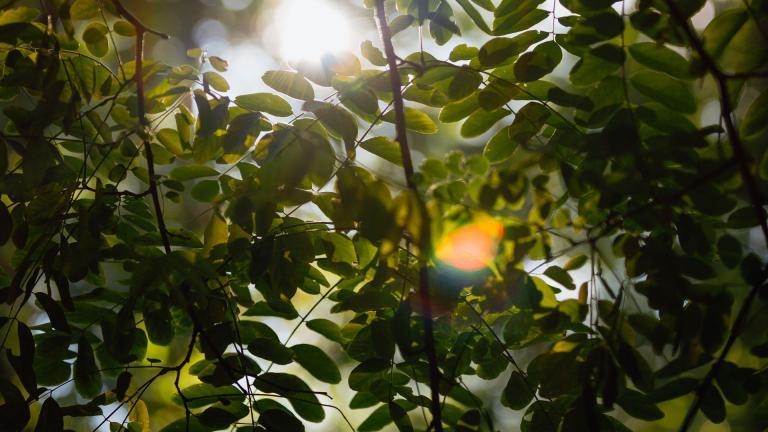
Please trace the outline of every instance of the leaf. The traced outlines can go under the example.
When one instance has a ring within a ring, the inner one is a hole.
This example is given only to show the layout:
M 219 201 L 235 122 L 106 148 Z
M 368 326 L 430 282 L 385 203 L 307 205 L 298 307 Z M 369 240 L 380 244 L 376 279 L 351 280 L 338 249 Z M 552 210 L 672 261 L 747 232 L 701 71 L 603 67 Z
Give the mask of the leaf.
M 765 132 L 768 127 L 768 91 L 763 91 L 750 105 L 740 124 L 740 133 L 744 139 L 756 138 Z
M 341 375 L 334 361 L 321 349 L 313 345 L 303 344 L 291 346 L 291 350 L 294 352 L 296 361 L 313 376 L 319 380 L 331 384 L 338 384 L 341 380 Z
M 526 82 L 535 81 L 543 77 L 552 72 L 562 59 L 562 52 L 559 46 L 553 41 L 548 41 L 538 45 L 530 52 L 524 54 L 515 62 L 514 71 L 515 77 L 522 82 Z
M 617 402 L 627 413 L 633 417 L 648 421 L 653 421 L 658 420 L 664 417 L 664 413 L 654 404 L 650 401 L 648 397 L 637 391 L 629 389 L 624 389 L 622 394 L 617 398 Z
M 256 112 L 263 112 L 274 115 L 278 117 L 287 117 L 293 114 L 293 111 L 289 103 L 280 97 L 269 93 L 253 93 L 235 97 L 235 103 L 239 106 L 245 109 Z
M 7 6 L 7 2 L 4 2 L 4 6 L 2 12 L 0 12 L 0 26 L 4 26 L 16 23 L 26 23 L 31 22 L 40 15 L 40 10 L 33 8 L 24 6 L 9 8 Z
M 620 47 L 610 44 L 604 44 L 591 49 L 574 65 L 570 72 L 569 77 L 573 85 L 582 86 L 587 86 L 598 82 L 609 76 L 619 69 L 625 60 L 625 53 Z
M 472 20 L 478 28 L 487 34 L 492 34 L 492 31 L 488 25 L 483 18 L 480 12 L 467 0 L 457 0 L 457 2 L 464 10 L 467 14 Z
M 438 130 L 437 126 L 427 114 L 417 109 L 409 107 L 405 107 L 405 113 L 406 127 L 407 129 L 420 134 L 435 134 Z M 394 123 L 395 121 L 395 114 L 394 110 L 389 110 L 381 119 L 387 122 Z
M 25 399 L 17 387 L 4 379 L 0 381 L 0 394 L 3 400 L 3 405 L 0 405 L 0 430 L 15 431 L 24 430 L 24 426 L 30 421 L 30 412 L 29 407 Z
M 199 182 L 194 186 L 190 192 L 192 198 L 198 201 L 211 203 L 218 195 L 220 191 L 219 182 L 215 180 L 205 180 L 200 182 Z
M 13 228 L 13 222 L 11 216 L 5 203 L 0 200 L 0 245 L 6 244 L 10 238 Z
M 576 287 L 570 275 L 567 271 L 562 268 L 558 266 L 551 266 L 543 273 L 548 277 L 559 283 L 561 285 L 570 290 L 575 290 Z
M 258 424 L 264 427 L 267 432 L 304 432 L 305 428 L 302 422 L 295 417 L 292 413 L 278 409 L 269 409 L 261 413 L 258 420 Z
M 96 0 L 76 0 L 70 7 L 69 13 L 71 18 L 77 20 L 89 20 L 94 18 L 98 16 L 99 12 L 99 6 Z
M 741 241 L 732 236 L 727 234 L 720 237 L 717 243 L 717 248 L 718 254 L 725 265 L 730 268 L 734 268 L 737 267 L 742 257 Z
M 230 88 L 229 84 L 224 77 L 217 72 L 210 71 L 204 73 L 203 76 L 204 82 L 206 82 L 215 90 L 222 92 L 227 92 Z
M 57 402 L 52 397 L 48 397 L 43 403 L 34 432 L 64 432 L 64 427 L 63 416 L 60 408 Z
M 277 91 L 285 94 L 296 99 L 311 101 L 315 96 L 313 87 L 307 79 L 302 75 L 296 72 L 286 71 L 277 71 L 273 70 L 267 72 L 262 76 L 262 80 L 270 87 Z
M 220 176 L 219 172 L 210 167 L 201 165 L 185 165 L 183 166 L 179 166 L 171 170 L 169 174 L 169 177 L 175 180 L 182 181 L 186 181 L 198 178 L 205 177 Z
M 495 13 L 496 17 L 493 24 L 493 35 L 503 35 L 518 32 L 529 29 L 549 16 L 549 12 L 541 9 L 535 8 L 536 4 L 541 4 L 542 0 L 524 0 L 526 1 L 516 2 L 517 6 L 509 13 L 505 15 L 498 14 L 502 9 L 501 5 L 497 8 Z
M 219 57 L 215 56 L 209 56 L 208 60 L 213 68 L 219 72 L 226 72 L 229 66 L 229 63 L 225 60 Z
M 387 66 L 387 60 L 379 49 L 373 45 L 371 41 L 367 40 L 361 43 L 361 51 L 363 56 L 371 63 L 376 66 Z
M 385 137 L 374 137 L 361 142 L 360 147 L 388 161 L 397 165 L 402 166 L 402 160 L 400 148 L 398 144 Z
M 749 19 L 749 14 L 745 9 L 733 8 L 718 13 L 707 26 L 702 35 L 702 39 L 705 50 L 714 58 L 719 58 L 733 38 L 742 27 Z
M 477 94 L 473 94 L 464 99 L 446 104 L 439 113 L 439 120 L 444 123 L 448 123 L 457 122 L 467 117 L 477 110 L 479 109 Z
M 306 102 L 303 107 L 304 110 L 311 111 L 334 135 L 343 139 L 348 150 L 352 147 L 357 139 L 358 125 L 354 116 L 347 110 L 339 106 L 328 103 L 314 102 Z
M 513 371 L 503 391 L 501 401 L 502 405 L 506 406 L 514 410 L 521 410 L 527 406 L 533 398 L 533 394 L 525 381 L 526 379 L 519 371 Z
M 54 329 L 63 331 L 69 333 L 70 329 L 63 310 L 59 304 L 48 295 L 44 293 L 37 292 L 35 295 L 37 300 L 42 306 L 49 318 L 51 325 Z
M 628 49 L 633 58 L 639 63 L 651 69 L 668 74 L 673 77 L 684 80 L 693 78 L 690 72 L 690 63 L 681 55 L 661 44 L 649 42 L 643 42 L 630 45 Z
M 478 56 L 480 63 L 486 67 L 493 67 L 510 61 L 516 56 L 525 51 L 535 43 L 543 40 L 548 36 L 548 32 L 536 31 L 528 31 L 511 38 L 494 38 L 487 42 L 480 48 Z
M 468 117 L 462 126 L 461 131 L 461 136 L 467 138 L 479 136 L 486 132 L 499 121 L 509 115 L 510 111 L 506 109 L 498 109 L 490 112 L 480 109 Z
M 306 326 L 310 329 L 337 343 L 342 344 L 346 343 L 346 338 L 342 335 L 341 330 L 337 324 L 329 320 L 320 318 L 321 319 L 314 319 L 306 322 Z
M 674 110 L 685 113 L 692 113 L 696 111 L 696 102 L 694 97 L 685 83 L 674 79 L 660 73 L 648 71 L 641 71 L 631 76 L 630 81 L 633 86 L 641 93 L 665 105 Z
M 177 156 L 181 156 L 184 152 L 184 150 L 180 136 L 177 131 L 173 129 L 165 128 L 158 131 L 157 136 L 158 141 L 169 151 Z
M 110 30 L 105 25 L 98 22 L 92 22 L 83 30 L 82 38 L 90 52 L 97 57 L 103 57 L 109 52 L 109 44 L 107 36 Z
M 717 424 L 722 423 L 726 417 L 726 410 L 724 401 L 718 389 L 713 385 L 709 385 L 701 397 L 701 410 L 710 421 Z
M 326 417 L 322 406 L 320 406 L 316 396 L 307 384 L 299 378 L 293 375 L 282 373 L 264 373 L 255 379 L 254 387 L 264 392 L 275 393 L 287 397 L 291 405 L 298 414 L 306 420 L 315 423 L 320 422 Z
M 588 260 L 587 255 L 580 255 L 573 257 L 568 260 L 562 268 L 567 271 L 574 270 L 581 268 Z
M 375 410 L 358 426 L 357 431 L 360 432 L 374 432 L 382 429 L 393 421 L 388 405 L 381 405 Z
M 290 364 L 294 359 L 293 353 L 279 341 L 271 338 L 257 338 L 248 343 L 248 351 L 257 356 L 275 363 L 283 365 Z
M 85 398 L 90 399 L 94 397 L 100 393 L 102 386 L 101 375 L 97 367 L 93 351 L 90 345 L 83 335 L 78 342 L 78 351 L 77 358 L 74 364 L 74 379 L 76 388 L 79 394 Z

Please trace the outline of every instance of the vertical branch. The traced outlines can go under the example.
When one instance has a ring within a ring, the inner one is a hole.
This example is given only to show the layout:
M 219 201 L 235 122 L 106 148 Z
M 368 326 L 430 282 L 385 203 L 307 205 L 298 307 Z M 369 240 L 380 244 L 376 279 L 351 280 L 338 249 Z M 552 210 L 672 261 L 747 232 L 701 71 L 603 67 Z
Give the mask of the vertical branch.
M 428 360 L 431 398 L 430 410 L 432 415 L 432 422 L 428 430 L 434 427 L 435 432 L 442 432 L 441 408 L 439 387 L 441 378 L 437 360 L 434 338 L 434 324 L 429 286 L 429 271 L 427 262 L 431 243 L 431 228 L 426 207 L 419 194 L 418 189 L 413 180 L 414 169 L 407 138 L 405 111 L 401 90 L 402 84 L 397 65 L 397 58 L 392 41 L 392 34 L 387 22 L 384 0 L 376 0 L 375 7 L 377 22 L 387 61 L 395 115 L 396 139 L 400 148 L 406 182 L 409 188 L 417 199 L 423 217 L 420 236 L 419 293 L 423 316 L 424 336 L 424 345 Z
M 733 120 L 733 110 L 728 83 L 729 76 L 721 70 L 716 62 L 709 54 L 691 26 L 688 19 L 673 0 L 664 0 L 671 15 L 678 25 L 684 32 L 692 48 L 700 58 L 703 65 L 715 80 L 718 87 L 721 107 L 721 116 L 734 154 L 734 158 L 740 170 L 742 179 L 745 184 L 751 203 L 767 245 L 768 243 L 768 222 L 765 217 L 763 207 L 765 201 L 750 170 L 750 160 Z M 762 283 L 768 275 L 768 271 L 764 269 L 762 273 L 760 282 L 753 285 L 741 305 L 721 352 L 695 391 L 694 399 L 686 414 L 679 431 L 686 432 L 691 425 L 701 405 L 702 398 L 710 389 L 714 379 L 724 363 L 726 358 L 733 346 L 749 313 L 752 304 L 756 298 Z
M 138 19 L 125 9 L 120 0 L 111 0 L 120 15 L 132 24 L 136 32 L 135 63 L 134 79 L 137 91 L 137 109 L 140 126 L 140 132 L 146 157 L 149 181 L 149 188 L 161 238 L 166 255 L 171 252 L 170 242 L 162 210 L 154 164 L 154 157 L 147 129 L 149 125 L 146 115 L 146 106 L 143 75 L 143 57 L 145 38 L 145 33 L 151 33 L 167 39 L 167 35 L 149 29 L 141 23 Z

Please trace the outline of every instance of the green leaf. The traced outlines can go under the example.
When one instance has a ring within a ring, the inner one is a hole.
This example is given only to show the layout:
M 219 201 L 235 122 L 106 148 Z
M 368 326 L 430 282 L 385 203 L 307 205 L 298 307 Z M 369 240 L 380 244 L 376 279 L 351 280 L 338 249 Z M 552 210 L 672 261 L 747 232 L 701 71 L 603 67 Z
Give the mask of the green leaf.
M 460 44 L 453 48 L 449 56 L 449 59 L 454 62 L 462 60 L 470 60 L 476 57 L 479 52 L 479 48 L 471 47 L 466 44 Z
M 185 181 L 203 177 L 219 176 L 221 174 L 213 168 L 201 165 L 185 165 L 183 166 L 179 166 L 171 170 L 169 174 L 169 177 L 175 180 L 181 181 Z
M 457 122 L 467 117 L 477 110 L 479 109 L 477 94 L 473 94 L 464 99 L 446 104 L 440 112 L 438 118 L 441 122 L 448 123 Z
M 293 351 L 291 351 L 280 342 L 277 340 L 269 338 L 256 338 L 248 344 L 248 351 L 257 356 L 258 357 L 271 361 L 278 364 L 285 365 L 291 363 L 294 359 Z
M 310 101 L 304 104 L 303 109 L 307 111 L 311 111 L 334 135 L 342 139 L 348 148 L 352 147 L 356 140 L 358 131 L 358 125 L 354 116 L 347 110 L 339 106 L 328 103 Z
M 696 102 L 686 83 L 674 79 L 660 73 L 648 71 L 642 71 L 633 75 L 630 80 L 633 86 L 641 93 L 677 111 L 690 114 L 696 111 Z
M 467 0 L 456 0 L 458 4 L 462 7 L 467 14 L 472 20 L 478 28 L 487 34 L 492 34 L 492 31 L 488 25 L 483 18 L 480 12 Z
M 213 68 L 219 72 L 225 72 L 228 70 L 229 64 L 227 61 L 219 57 L 215 56 L 209 56 L 208 60 Z
M 278 409 L 269 409 L 261 413 L 258 420 L 258 424 L 264 427 L 267 432 L 305 432 L 305 427 L 302 422 L 295 417 L 292 413 Z
M 253 93 L 235 97 L 235 103 L 239 106 L 250 111 L 263 112 L 274 115 L 278 117 L 287 117 L 293 114 L 293 111 L 289 103 L 280 97 L 269 93 Z
M 360 432 L 374 432 L 382 429 L 393 421 L 388 405 L 381 405 L 375 410 L 358 426 L 357 431 Z
M 734 8 L 723 11 L 715 16 L 705 29 L 702 35 L 702 39 L 705 50 L 714 58 L 719 58 L 734 37 L 749 19 L 749 14 L 745 9 Z
M 36 298 L 43 308 L 48 316 L 52 327 L 57 330 L 60 330 L 66 332 L 70 332 L 70 328 L 65 316 L 64 312 L 60 305 L 52 298 L 48 294 L 37 292 L 35 294 Z
M 538 45 L 530 52 L 524 54 L 515 62 L 514 71 L 515 77 L 522 82 L 528 82 L 537 80 L 552 72 L 562 59 L 562 52 L 559 46 L 553 41 L 548 41 Z
M 308 421 L 317 423 L 322 421 L 325 417 L 325 413 L 316 396 L 307 384 L 299 378 L 293 375 L 282 373 L 264 373 L 255 379 L 254 387 L 264 392 L 275 393 L 287 397 L 291 405 L 298 414 L 303 418 Z
M 286 71 L 278 71 L 275 70 L 266 72 L 261 79 L 269 86 L 275 90 L 297 99 L 308 101 L 314 99 L 314 89 L 308 80 L 302 75 L 296 72 Z
M 230 88 L 229 84 L 225 78 L 217 72 L 211 71 L 203 73 L 204 82 L 206 82 L 215 90 L 222 92 L 227 92 Z
M 649 42 L 643 42 L 630 45 L 628 49 L 633 58 L 639 63 L 651 69 L 666 73 L 672 76 L 683 80 L 692 78 L 690 71 L 690 63 L 681 55 L 661 44 Z
M 76 0 L 70 7 L 69 13 L 71 18 L 77 20 L 89 20 L 95 18 L 99 15 L 99 6 L 96 0 Z
M 483 155 L 490 163 L 498 163 L 510 158 L 518 146 L 517 142 L 513 141 L 510 135 L 510 127 L 509 126 L 500 130 L 489 140 L 484 149 Z
M 16 23 L 26 23 L 31 22 L 40 15 L 40 11 L 34 8 L 23 6 L 11 8 L 7 8 L 7 2 L 5 2 L 3 9 L 0 13 L 0 26 L 4 26 Z
M 701 410 L 710 421 L 717 424 L 722 423 L 726 417 L 726 410 L 724 401 L 718 389 L 714 385 L 710 385 L 701 397 Z
M 340 344 L 346 343 L 346 338 L 342 335 L 341 330 L 337 324 L 329 320 L 320 318 L 321 319 L 314 319 L 306 322 L 306 326 L 310 329 L 322 335 L 328 339 L 336 342 Z
M 83 335 L 78 342 L 78 351 L 77 358 L 74 364 L 74 379 L 76 388 L 79 394 L 85 398 L 90 399 L 94 397 L 100 393 L 102 386 L 101 375 L 97 367 L 93 351 L 90 345 Z
M 363 56 L 371 63 L 376 66 L 387 66 L 387 60 L 379 49 L 373 45 L 371 41 L 367 40 L 361 43 L 361 51 Z
M 177 131 L 173 129 L 165 128 L 158 131 L 157 136 L 158 141 L 169 151 L 175 155 L 180 156 L 184 153 L 184 149 L 181 140 L 180 136 Z
M 313 345 L 303 344 L 291 346 L 291 350 L 294 352 L 296 361 L 313 376 L 319 380 L 331 384 L 338 384 L 341 380 L 341 375 L 334 361 L 321 349 Z
M 744 139 L 756 138 L 765 132 L 768 127 L 768 91 L 763 91 L 750 105 L 740 124 L 740 133 Z
M 506 109 L 498 109 L 490 112 L 483 109 L 480 109 L 468 117 L 462 126 L 461 131 L 461 135 L 467 138 L 479 136 L 486 132 L 499 121 L 509 115 L 511 112 Z
M 90 52 L 97 57 L 103 57 L 109 52 L 109 44 L 107 36 L 110 30 L 105 25 L 98 22 L 92 22 L 83 30 L 82 38 Z
M 57 402 L 52 397 L 48 397 L 43 403 L 34 432 L 64 432 L 64 425 L 62 412 Z
M 523 1 L 517 1 L 513 3 L 515 6 L 510 10 L 505 6 L 511 2 L 508 1 L 499 5 L 495 12 L 496 17 L 493 24 L 493 35 L 502 35 L 519 32 L 529 29 L 549 16 L 549 12 L 535 7 L 544 0 L 525 0 Z M 510 12 L 506 13 L 507 9 Z
M 385 137 L 374 137 L 361 142 L 360 147 L 388 161 L 397 165 L 402 165 L 402 159 L 399 145 L 395 142 Z
M 525 51 L 532 45 L 537 42 L 544 40 L 548 36 L 548 32 L 536 31 L 528 31 L 511 38 L 494 38 L 487 42 L 481 47 L 478 55 L 480 63 L 486 67 L 493 67 L 513 60 L 516 56 Z
M 219 182 L 215 180 L 203 180 L 205 181 L 198 182 L 190 191 L 192 198 L 198 201 L 211 203 L 220 192 Z
M 568 260 L 562 268 L 567 271 L 574 270 L 581 268 L 588 260 L 587 255 L 580 255 L 573 257 Z
M 526 378 L 518 371 L 513 371 L 503 391 L 501 401 L 502 405 L 506 406 L 514 410 L 521 410 L 529 404 L 533 398 L 533 394 L 526 382 Z
M 622 394 L 617 398 L 617 402 L 627 413 L 633 417 L 648 421 L 653 421 L 658 420 L 664 417 L 664 413 L 646 396 L 639 392 L 629 389 L 624 389 Z
M 570 72 L 569 78 L 573 84 L 579 86 L 587 86 L 598 82 L 609 76 L 619 69 L 625 60 L 625 53 L 620 47 L 610 44 L 604 44 L 591 49 L 586 53 L 574 66 Z
M 406 106 L 405 110 L 406 128 L 414 132 L 421 134 L 435 134 L 438 130 L 437 126 L 431 118 L 425 113 L 417 109 Z M 389 110 L 381 119 L 387 122 L 394 123 L 395 121 L 395 114 L 394 110 Z
M 567 271 L 562 268 L 558 266 L 550 266 L 543 274 L 555 281 L 566 288 L 573 291 L 576 287 L 570 275 Z

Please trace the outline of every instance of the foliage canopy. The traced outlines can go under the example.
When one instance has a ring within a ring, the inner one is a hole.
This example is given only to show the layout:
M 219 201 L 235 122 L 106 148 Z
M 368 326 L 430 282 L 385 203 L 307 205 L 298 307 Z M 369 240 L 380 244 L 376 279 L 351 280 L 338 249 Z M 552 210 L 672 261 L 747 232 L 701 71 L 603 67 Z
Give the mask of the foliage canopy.
M 191 48 L 189 65 L 169 65 L 143 56 L 145 39 L 167 36 L 145 26 L 118 0 L 90 0 L 29 2 L 5 0 L 0 9 L 2 128 L 0 134 L 0 242 L 11 263 L 0 274 L 0 294 L 8 313 L 0 319 L 5 372 L 0 380 L 0 429 L 48 431 L 104 427 L 113 430 L 149 430 L 150 412 L 141 395 L 166 375 L 176 378 L 168 399 L 179 406 L 177 419 L 161 431 L 302 431 L 337 411 L 350 429 L 366 432 L 390 426 L 402 431 L 495 431 L 500 410 L 519 411 L 521 431 L 621 431 L 673 415 L 667 401 L 677 400 L 684 413 L 672 427 L 686 430 L 702 417 L 719 424 L 745 404 L 750 413 L 733 425 L 744 430 L 764 429 L 768 347 L 765 330 L 768 139 L 768 1 L 708 2 L 701 0 L 641 0 L 625 5 L 614 0 L 364 0 L 382 38 L 362 43 L 359 55 L 339 54 L 264 73 L 263 81 L 276 92 L 228 95 L 227 60 Z M 420 34 L 440 45 L 456 43 L 446 60 L 424 51 L 398 55 L 391 38 Z M 266 316 L 317 332 L 334 350 L 279 337 Z M 362 150 L 402 168 L 403 180 L 382 178 L 356 161 Z M 483 142 L 482 152 L 441 151 L 441 138 L 454 122 L 463 140 Z M 206 206 L 204 230 L 166 215 Z M 147 357 L 148 350 L 161 345 L 178 348 L 165 361 Z M 703 30 L 690 19 L 706 6 L 716 12 Z M 327 389 L 336 384 L 349 389 L 349 401 L 329 400 Z M 367 408 L 372 412 L 361 424 L 350 424 L 344 412 Z M 439 158 L 425 158 L 414 168 L 413 144 Z M 480 46 L 468 46 L 461 32 L 483 33 Z M 300 218 L 298 210 L 312 206 L 322 218 Z M 504 384 L 490 394 L 482 383 L 498 379 Z M 311 298 L 312 307 L 300 315 L 299 298 Z M 312 315 L 318 305 L 328 305 L 330 316 Z M 66 395 L 61 386 L 73 381 L 77 395 Z

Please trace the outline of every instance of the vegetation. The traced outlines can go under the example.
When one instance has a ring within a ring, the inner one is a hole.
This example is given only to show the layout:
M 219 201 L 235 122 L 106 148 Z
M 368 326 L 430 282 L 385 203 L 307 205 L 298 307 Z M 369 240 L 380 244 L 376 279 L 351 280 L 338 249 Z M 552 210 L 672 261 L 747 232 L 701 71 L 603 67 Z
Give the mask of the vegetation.
M 228 95 L 227 60 L 190 48 L 190 64 L 168 65 L 143 55 L 146 40 L 168 36 L 145 26 L 121 0 L 1 1 L 0 13 L 2 128 L 0 134 L 0 238 L 4 268 L 0 275 L 2 362 L 0 430 L 304 431 L 332 414 L 350 430 L 497 431 L 499 418 L 518 412 L 520 431 L 622 431 L 645 427 L 689 430 L 706 422 L 729 422 L 732 430 L 761 430 L 768 426 L 766 356 L 768 147 L 768 1 L 627 0 L 364 0 L 381 39 L 362 43 L 359 57 L 348 52 L 263 73 L 263 81 L 277 92 Z M 151 386 L 165 385 L 167 399 L 178 407 L 175 421 L 160 423 L 143 397 Z M 424 51 L 405 53 L 391 40 L 399 33 L 453 47 L 447 60 Z M 401 178 L 382 178 L 356 161 L 362 151 L 401 168 Z M 483 139 L 478 151 L 441 151 L 448 132 L 459 121 L 461 140 Z M 317 333 L 332 350 L 291 340 L 300 327 Z M 188 221 L 191 205 L 206 206 L 204 231 Z M 694 27 L 691 18 L 705 7 L 716 12 L 706 25 Z M 270 326 L 277 319 L 288 321 L 294 332 L 281 336 Z M 362 408 L 371 413 L 362 423 L 349 421 L 348 412 Z M 170 346 L 166 359 L 148 357 L 148 349 Z M 462 32 L 484 33 L 477 47 L 461 37 Z M 334 384 L 344 389 L 347 399 L 329 398 Z M 413 147 L 440 157 L 420 160 Z M 310 206 L 317 209 L 315 218 L 298 217 Z M 311 306 L 299 314 L 299 300 L 309 298 Z M 316 100 L 315 91 L 331 92 L 328 98 Z

